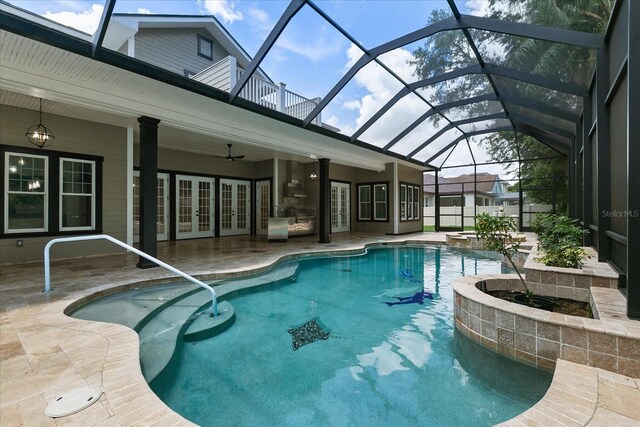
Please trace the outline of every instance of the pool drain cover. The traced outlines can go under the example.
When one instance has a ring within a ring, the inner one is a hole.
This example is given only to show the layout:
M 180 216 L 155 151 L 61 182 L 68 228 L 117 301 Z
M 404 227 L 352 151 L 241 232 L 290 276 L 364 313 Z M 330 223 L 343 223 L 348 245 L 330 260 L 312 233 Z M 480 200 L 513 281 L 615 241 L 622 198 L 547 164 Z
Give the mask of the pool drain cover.
M 316 319 L 313 319 L 300 326 L 286 331 L 291 334 L 293 339 L 292 346 L 294 351 L 305 345 L 312 343 L 319 340 L 328 340 L 330 333 L 323 330 L 321 326 L 317 323 Z
M 90 406 L 94 403 L 98 401 L 102 393 L 102 391 L 96 388 L 90 387 L 81 387 L 69 391 L 61 395 L 49 403 L 45 410 L 45 414 L 52 418 L 58 418 L 74 414 Z

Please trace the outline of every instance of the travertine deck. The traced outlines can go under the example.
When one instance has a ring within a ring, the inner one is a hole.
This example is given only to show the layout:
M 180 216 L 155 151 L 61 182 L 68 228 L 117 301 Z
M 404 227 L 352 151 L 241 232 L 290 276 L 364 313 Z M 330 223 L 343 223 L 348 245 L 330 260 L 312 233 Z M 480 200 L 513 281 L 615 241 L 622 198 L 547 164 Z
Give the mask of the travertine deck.
M 0 424 L 9 426 L 70 425 L 88 426 L 133 425 L 191 425 L 187 421 L 172 411 L 152 393 L 141 374 L 138 358 L 138 340 L 135 332 L 119 325 L 82 321 L 67 317 L 62 313 L 65 307 L 79 298 L 98 291 L 139 281 L 168 278 L 172 274 L 160 269 L 140 270 L 135 267 L 136 255 L 116 255 L 55 261 L 52 270 L 53 293 L 46 295 L 41 292 L 43 285 L 42 263 L 0 266 Z M 194 240 L 159 244 L 159 258 L 192 275 L 215 275 L 265 267 L 287 254 L 303 252 L 330 251 L 361 248 L 363 244 L 379 241 L 398 241 L 411 240 L 445 242 L 444 233 L 421 233 L 399 237 L 362 234 L 333 235 L 333 243 L 320 245 L 315 238 L 295 238 L 284 244 L 256 241 L 247 237 Z M 87 384 L 101 387 L 106 391 L 98 403 L 75 415 L 54 420 L 43 415 L 48 401 L 66 390 Z M 610 420 L 615 423 L 619 416 L 640 420 L 631 410 L 637 410 L 638 398 L 628 393 L 628 379 L 612 381 L 596 392 L 599 405 L 601 394 L 605 402 L 615 392 L 624 397 L 597 407 L 591 421 Z M 638 384 L 634 383 L 634 391 L 638 393 Z M 537 420 L 544 425 L 545 416 Z

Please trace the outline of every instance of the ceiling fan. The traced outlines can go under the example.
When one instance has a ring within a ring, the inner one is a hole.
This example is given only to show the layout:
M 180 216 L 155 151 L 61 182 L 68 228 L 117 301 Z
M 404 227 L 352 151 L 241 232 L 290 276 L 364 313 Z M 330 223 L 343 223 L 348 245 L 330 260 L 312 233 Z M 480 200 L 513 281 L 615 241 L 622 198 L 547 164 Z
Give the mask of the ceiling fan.
M 233 161 L 242 159 L 246 156 L 242 155 L 238 156 L 232 156 L 231 154 L 231 150 L 232 144 L 227 144 L 228 150 L 228 155 L 226 156 L 218 156 L 214 155 L 213 157 L 222 158 L 227 160 L 228 161 Z

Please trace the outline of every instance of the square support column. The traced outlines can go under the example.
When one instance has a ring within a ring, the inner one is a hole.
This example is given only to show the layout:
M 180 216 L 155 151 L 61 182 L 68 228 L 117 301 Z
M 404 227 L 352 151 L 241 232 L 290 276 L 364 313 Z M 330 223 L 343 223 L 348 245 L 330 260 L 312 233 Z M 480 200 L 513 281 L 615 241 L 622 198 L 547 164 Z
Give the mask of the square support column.
M 140 233 L 140 250 L 154 257 L 157 257 L 157 171 L 158 137 L 158 128 L 159 120 L 145 116 L 140 116 L 138 120 L 140 127 L 140 223 L 139 231 Z M 137 268 L 149 268 L 156 267 L 156 264 L 140 256 Z
M 331 186 L 329 176 L 329 165 L 330 159 L 323 158 L 318 160 L 319 168 L 318 176 L 319 184 L 319 243 L 330 243 L 331 217 Z
M 627 223 L 626 273 L 627 299 L 627 314 L 629 318 L 640 319 L 640 264 L 637 257 L 640 252 L 640 184 L 640 169 L 637 163 L 640 158 L 640 100 L 640 25 L 640 3 L 636 1 L 627 1 L 628 9 L 628 60 L 627 83 L 627 211 L 626 219 Z
M 583 183 L 582 190 L 582 209 L 583 229 L 589 230 L 589 234 L 584 238 L 584 242 L 585 246 L 590 246 L 594 243 L 591 235 L 594 231 L 590 229 L 590 225 L 594 222 L 592 217 L 593 203 L 593 170 L 592 147 L 591 136 L 590 131 L 593 123 L 592 119 L 591 96 L 583 97 L 583 119 L 582 123 L 583 129 L 582 133 L 583 141 L 583 148 L 582 167 L 583 175 L 582 179 Z
M 599 262 L 607 262 L 611 257 L 611 245 L 607 233 L 611 228 L 611 219 L 607 214 L 611 209 L 611 178 L 610 155 L 610 128 L 609 109 L 605 102 L 609 88 L 609 68 L 608 49 L 606 44 L 597 50 L 596 87 L 597 113 L 596 117 L 597 123 L 596 131 L 597 135 L 597 167 L 598 189 L 597 196 L 598 230 L 597 249 Z

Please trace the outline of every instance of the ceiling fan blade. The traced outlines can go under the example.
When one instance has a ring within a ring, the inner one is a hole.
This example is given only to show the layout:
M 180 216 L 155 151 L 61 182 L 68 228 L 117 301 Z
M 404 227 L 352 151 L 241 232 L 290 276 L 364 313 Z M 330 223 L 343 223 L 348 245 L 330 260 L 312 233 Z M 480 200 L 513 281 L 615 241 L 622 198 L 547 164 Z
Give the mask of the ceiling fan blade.
M 244 158 L 246 156 L 242 155 L 239 155 L 241 156 L 231 156 L 232 159 L 237 160 L 235 159 L 239 160 Z

